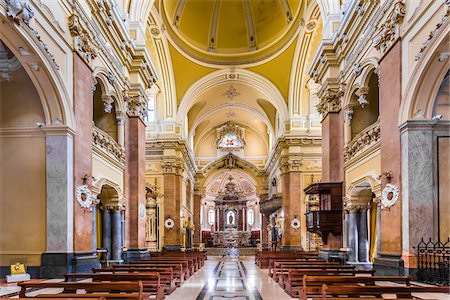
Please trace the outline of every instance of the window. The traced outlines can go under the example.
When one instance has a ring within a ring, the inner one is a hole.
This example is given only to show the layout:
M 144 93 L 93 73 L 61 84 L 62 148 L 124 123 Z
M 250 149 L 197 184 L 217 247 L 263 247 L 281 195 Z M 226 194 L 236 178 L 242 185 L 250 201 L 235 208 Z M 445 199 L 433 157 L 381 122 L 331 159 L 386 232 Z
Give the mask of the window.
M 223 138 L 219 141 L 219 145 L 217 145 L 221 148 L 239 148 L 243 146 L 242 142 L 236 134 L 232 133 L 228 133 L 223 136 Z
M 211 226 L 212 225 L 215 223 L 215 211 L 212 209 L 211 208 L 208 212 L 208 222 Z
M 249 225 L 253 225 L 255 220 L 254 221 L 255 214 L 254 216 L 254 211 L 253 209 L 249 209 L 247 213 L 247 222 Z
M 148 122 L 152 122 L 156 120 L 155 111 L 155 97 L 149 97 L 149 99 L 145 115 L 145 121 Z

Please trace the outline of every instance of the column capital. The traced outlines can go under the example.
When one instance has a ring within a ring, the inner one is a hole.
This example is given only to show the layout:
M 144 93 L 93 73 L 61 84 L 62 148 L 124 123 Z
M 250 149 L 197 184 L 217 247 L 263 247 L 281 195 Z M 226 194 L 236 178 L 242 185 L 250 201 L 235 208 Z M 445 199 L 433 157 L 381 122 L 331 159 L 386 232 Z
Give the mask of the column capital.
M 163 161 L 161 164 L 163 168 L 164 174 L 169 174 L 182 175 L 182 174 L 184 170 L 182 162 L 178 160 L 172 161 Z
M 139 117 L 143 122 L 146 113 L 147 100 L 145 94 L 141 89 L 136 88 L 131 90 L 125 89 L 122 94 L 127 107 L 127 112 L 128 116 L 133 117 Z
M 400 37 L 400 28 L 404 18 L 406 14 L 406 5 L 403 0 L 396 0 L 392 7 L 391 11 L 384 22 L 380 22 L 380 26 L 373 40 L 374 47 L 381 52 L 382 55 L 384 55 Z
M 324 117 L 329 113 L 339 112 L 341 109 L 341 98 L 344 94 L 346 88 L 345 84 L 334 84 L 328 86 L 319 93 L 320 101 L 317 107 L 318 112 Z

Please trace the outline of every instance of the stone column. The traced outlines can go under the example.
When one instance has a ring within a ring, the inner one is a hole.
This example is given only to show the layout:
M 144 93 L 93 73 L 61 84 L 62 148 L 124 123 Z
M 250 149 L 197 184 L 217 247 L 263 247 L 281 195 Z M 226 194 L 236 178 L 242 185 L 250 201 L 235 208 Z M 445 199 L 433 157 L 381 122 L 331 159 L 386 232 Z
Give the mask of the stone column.
M 194 235 L 194 244 L 198 244 L 201 243 L 201 229 L 200 216 L 202 212 L 201 207 L 202 194 L 198 191 L 194 191 L 194 205 L 193 214 L 194 212 L 193 218 L 194 228 L 195 226 Z M 206 219 L 208 223 L 208 213 Z
M 111 212 L 109 208 L 107 207 L 102 207 L 102 248 L 106 248 L 108 250 L 107 259 L 111 259 L 112 255 L 111 230 Z
M 117 124 L 117 130 L 118 144 L 122 146 L 126 145 L 125 144 L 124 140 L 125 136 L 125 118 L 127 117 L 122 114 L 117 114 L 116 118 Z
M 400 133 L 398 127 L 398 119 L 401 101 L 402 101 L 402 89 L 401 85 L 402 79 L 402 55 L 401 42 L 396 42 L 382 58 L 379 64 L 379 102 L 380 114 L 383 120 L 380 124 L 380 145 L 381 173 L 390 172 L 391 178 L 391 184 L 396 185 L 399 189 L 399 198 L 402 199 L 401 182 L 401 152 Z M 384 268 L 385 274 L 394 275 L 403 275 L 403 267 L 404 263 L 401 258 L 402 252 L 402 203 L 399 199 L 396 204 L 388 209 L 382 210 L 381 239 L 381 251 L 377 256 L 375 263 L 375 268 L 379 269 Z M 384 189 L 387 183 L 386 177 L 382 176 L 382 189 Z
M 98 207 L 97 207 L 100 201 L 98 199 L 94 199 L 93 201 L 92 210 L 92 250 L 95 251 L 96 251 L 97 247 L 97 211 Z
M 348 224 L 348 247 L 350 248 L 349 257 L 349 262 L 358 262 L 358 237 L 357 216 L 357 208 L 353 207 L 350 207 L 348 215 L 349 219 Z
M 284 250 L 301 250 L 301 235 L 300 230 L 293 229 L 290 225 L 291 221 L 296 217 L 299 218 L 303 212 L 301 208 L 302 202 L 300 198 L 301 193 L 300 192 L 303 188 L 302 181 L 301 183 L 300 161 L 292 160 L 283 162 L 281 167 L 283 175 L 282 176 L 283 187 L 282 194 L 282 206 L 284 213 L 284 229 L 281 244 Z
M 121 212 L 119 208 L 115 208 L 112 210 L 111 221 L 111 240 L 112 238 L 111 245 L 111 259 L 114 260 L 120 260 L 121 258 L 122 250 L 121 245 L 122 235 L 121 237 L 122 232 L 121 225 Z
M 148 257 L 149 253 L 145 247 L 145 216 L 146 194 L 145 167 L 145 124 L 142 119 L 142 115 L 135 101 L 136 96 L 132 98 L 126 98 L 128 105 L 128 118 L 126 118 L 126 157 L 125 180 L 125 193 L 127 201 L 126 208 L 126 222 L 127 250 L 124 256 L 126 260 L 137 260 L 141 258 Z
M 170 217 L 174 222 L 174 227 L 169 230 L 165 229 L 164 234 L 164 246 L 175 245 L 179 245 L 183 243 L 180 222 L 180 207 L 182 183 L 182 171 L 181 167 L 171 163 L 163 163 L 164 165 L 164 220 Z
M 344 213 L 343 234 L 343 238 L 344 236 L 343 243 L 343 247 L 348 248 L 348 239 L 349 221 L 349 214 L 348 210 L 345 210 Z
M 268 222 L 268 217 L 264 214 L 262 214 L 261 229 L 261 244 L 263 245 L 268 244 L 268 237 L 269 233 L 267 229 L 269 223 Z
M 369 261 L 369 252 L 368 233 L 367 218 L 367 214 L 368 208 L 363 206 L 360 210 L 360 215 L 358 235 L 358 260 L 359 262 L 368 263 Z

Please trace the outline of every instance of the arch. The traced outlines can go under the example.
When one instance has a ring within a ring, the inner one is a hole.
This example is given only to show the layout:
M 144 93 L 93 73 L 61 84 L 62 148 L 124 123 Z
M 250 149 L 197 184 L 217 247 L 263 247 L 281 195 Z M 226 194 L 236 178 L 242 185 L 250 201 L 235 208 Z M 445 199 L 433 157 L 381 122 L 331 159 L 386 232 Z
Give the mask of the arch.
M 378 74 L 379 58 L 375 57 L 371 57 L 365 59 L 361 62 L 359 67 L 361 70 L 358 76 L 355 75 L 355 72 L 352 72 L 347 82 L 349 82 L 349 88 L 346 89 L 343 99 L 343 108 L 352 103 L 352 95 L 358 90 L 367 90 L 370 78 L 373 73 Z
M 372 175 L 368 175 L 355 180 L 348 186 L 346 194 L 346 199 L 351 199 L 351 196 L 360 189 L 360 187 L 366 186 L 370 187 L 371 191 L 375 194 L 375 197 L 379 197 L 381 194 L 381 181 L 376 178 L 377 177 Z
M 190 109 L 194 104 L 199 95 L 205 91 L 219 84 L 231 81 L 245 84 L 257 89 L 266 95 L 268 100 L 274 105 L 281 116 L 283 122 L 279 122 L 282 124 L 289 119 L 286 103 L 277 87 L 266 78 L 256 73 L 243 69 L 233 69 L 228 68 L 216 71 L 209 74 L 199 80 L 191 86 L 184 96 L 179 107 L 176 121 L 183 125 L 184 120 Z M 283 126 L 279 126 L 281 130 Z
M 105 186 L 109 188 L 114 190 L 117 195 L 118 199 L 118 204 L 122 205 L 123 203 L 124 205 L 125 200 L 123 197 L 123 193 L 119 185 L 112 181 L 104 177 L 101 177 L 93 182 L 91 189 L 91 191 L 94 197 L 97 197 L 101 192 L 102 194 L 102 188 Z M 125 207 L 125 205 L 122 206 Z
M 114 101 L 115 105 L 116 111 L 126 113 L 126 106 L 123 99 L 122 94 L 121 88 L 117 82 L 112 84 L 108 78 L 108 74 L 109 72 L 106 68 L 97 66 L 94 69 L 92 73 L 93 80 L 93 84 L 99 82 L 104 89 L 104 94 L 112 97 L 117 101 Z
M 55 65 L 55 63 L 40 43 L 36 41 L 36 38 L 31 31 L 19 26 L 4 15 L 5 11 L 3 9 L 0 14 L 0 38 L 19 60 L 33 83 L 40 97 L 44 111 L 45 119 L 45 124 L 49 124 L 59 125 L 63 124 L 73 129 L 76 129 L 74 115 L 72 109 L 72 99 L 64 81 Z M 40 67 L 37 71 L 33 70 L 31 66 L 36 64 Z M 26 55 L 21 55 L 21 53 L 26 53 Z
M 448 58 L 440 54 L 448 52 L 448 46 L 450 42 L 450 26 L 442 26 L 443 30 L 438 30 L 428 46 L 424 51 L 417 64 L 414 68 L 404 89 L 404 97 L 401 102 L 399 114 L 399 125 L 411 119 L 418 118 L 432 119 L 432 114 L 433 104 L 440 85 L 449 68 Z

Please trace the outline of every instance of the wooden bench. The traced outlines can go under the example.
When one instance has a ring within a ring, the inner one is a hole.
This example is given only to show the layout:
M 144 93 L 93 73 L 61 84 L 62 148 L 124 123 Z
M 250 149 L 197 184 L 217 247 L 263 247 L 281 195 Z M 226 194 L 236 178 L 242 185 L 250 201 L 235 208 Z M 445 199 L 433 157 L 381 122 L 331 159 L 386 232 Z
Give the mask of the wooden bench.
M 150 299 L 155 300 L 163 300 L 165 295 L 157 294 L 143 293 L 143 284 L 141 281 L 135 282 L 53 282 L 31 281 L 26 282 L 19 282 L 18 285 L 21 289 L 19 293 L 19 298 L 29 298 L 26 294 L 28 288 L 38 289 L 55 288 L 59 288 L 63 290 L 63 293 L 53 294 L 40 294 L 33 297 L 37 298 L 90 298 L 94 297 L 110 299 L 121 299 L 144 300 Z M 77 290 L 84 290 L 85 293 L 77 293 Z
M 273 268 L 275 262 L 283 262 L 298 261 L 302 261 L 315 262 L 315 261 L 322 262 L 326 262 L 322 260 L 318 260 L 317 258 L 277 258 L 275 259 L 269 259 L 269 263 L 268 267 L 269 269 Z
M 274 268 L 273 274 L 273 278 L 277 283 L 280 279 L 280 276 L 284 275 L 282 274 L 287 274 L 291 270 L 306 270 L 304 269 L 313 270 L 336 270 L 340 271 L 353 270 L 355 269 L 354 266 L 329 265 L 281 265 L 278 267 Z
M 322 294 L 322 285 L 326 284 L 329 286 L 341 285 L 342 286 L 376 286 L 375 282 L 391 282 L 403 284 L 403 286 L 410 286 L 411 277 L 407 276 L 365 276 L 367 277 L 359 276 L 317 276 L 303 275 L 302 286 L 298 289 L 296 289 L 297 292 L 290 296 L 297 296 L 299 292 L 305 297 L 309 297 Z
M 258 267 L 263 268 L 268 268 L 270 259 L 274 259 L 273 260 L 286 258 L 293 259 L 311 259 L 316 260 L 318 256 L 317 253 L 313 252 L 275 252 L 265 253 L 263 252 L 256 256 L 258 257 L 254 260 Z
M 114 273 L 112 274 L 121 273 L 132 273 L 130 274 L 137 273 L 156 272 L 160 274 L 161 278 L 162 285 L 164 281 L 164 276 L 171 273 L 176 286 L 181 286 L 184 281 L 184 275 L 181 264 L 177 264 L 178 267 L 171 266 L 173 267 L 168 267 L 165 265 L 155 266 L 151 266 L 143 268 L 128 267 L 120 268 L 93 268 L 92 271 L 94 273 Z
M 148 259 L 143 259 L 139 261 L 134 262 L 130 262 L 130 264 L 137 264 L 158 263 L 184 263 L 183 267 L 188 270 L 188 272 L 189 276 L 193 275 L 196 271 L 196 266 L 193 259 L 176 257 L 165 257 L 161 256 L 159 257 L 152 257 Z
M 152 272 L 154 273 L 146 272 L 148 273 L 121 273 L 117 274 L 107 273 L 84 273 L 64 274 L 65 281 L 68 282 L 72 279 L 72 280 L 83 279 L 90 279 L 94 282 L 111 281 L 109 282 L 128 281 L 142 281 L 143 285 L 143 292 L 152 292 L 157 294 L 162 292 L 168 294 L 172 293 L 176 289 L 175 282 L 173 277 L 173 273 L 171 271 L 165 274 Z
M 376 270 L 360 270 L 350 269 L 340 270 L 332 269 L 334 270 L 322 269 L 323 270 L 315 269 L 311 269 L 309 270 L 305 269 L 302 270 L 289 270 L 287 274 L 281 274 L 279 277 L 278 283 L 287 293 L 293 297 L 298 296 L 298 288 L 302 286 L 303 282 L 302 281 L 304 275 L 317 276 L 373 276 Z
M 317 297 L 312 297 L 308 294 L 308 298 L 320 298 L 328 300 L 327 296 L 332 295 L 347 296 L 351 297 L 366 296 L 372 296 L 377 297 L 381 299 L 383 294 L 394 294 L 398 298 L 412 298 L 412 293 L 450 293 L 449 287 L 437 286 L 343 286 L 335 285 L 329 286 L 324 284 L 321 290 L 321 294 Z M 307 299 L 301 292 L 300 294 L 300 300 Z
M 135 262 L 131 262 L 128 264 L 115 264 L 110 267 L 123 269 L 124 268 L 145 268 L 160 267 L 164 267 L 176 269 L 179 268 L 183 274 L 183 282 L 190 277 L 190 272 L 188 268 L 188 264 L 186 261 L 182 262 L 178 261 L 179 262 L 167 262 L 163 261 L 153 262 L 148 261 L 148 262 L 141 263 Z
M 291 261 L 278 261 L 276 260 L 272 262 L 272 266 L 271 268 L 269 264 L 269 276 L 273 278 L 275 274 L 276 275 L 277 270 L 281 270 L 280 269 L 292 267 L 293 268 L 305 266 L 339 266 L 341 265 L 337 262 L 314 261 L 303 261 L 299 260 Z

